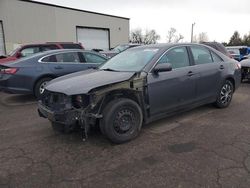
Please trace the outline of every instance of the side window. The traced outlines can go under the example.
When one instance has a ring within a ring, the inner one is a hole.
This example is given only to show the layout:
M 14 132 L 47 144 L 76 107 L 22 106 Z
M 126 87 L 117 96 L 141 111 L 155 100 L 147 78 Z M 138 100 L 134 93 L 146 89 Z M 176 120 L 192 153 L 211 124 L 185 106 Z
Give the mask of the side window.
M 43 59 L 42 58 L 42 62 L 60 62 L 64 63 L 62 62 L 72 63 L 76 63 L 80 62 L 80 59 L 77 52 L 72 52 L 70 53 L 64 53 L 53 55 L 46 57 Z
M 26 57 L 34 54 L 40 52 L 40 51 L 39 47 L 29 47 L 28 48 L 24 48 L 22 51 L 21 49 L 21 53 L 22 57 Z
M 209 50 L 204 47 L 200 47 L 192 46 L 190 47 L 194 58 L 195 64 L 203 64 L 212 63 L 213 61 Z
M 83 57 L 84 56 L 87 63 L 103 63 L 107 60 L 106 59 L 95 54 L 91 53 L 83 53 Z
M 171 64 L 173 69 L 177 68 L 186 67 L 190 65 L 189 63 L 189 59 L 186 47 L 177 47 L 167 52 L 158 62 L 159 63 L 169 63 Z
M 72 53 L 67 53 L 57 54 L 56 56 L 57 62 L 65 62 L 72 63 L 76 63 L 80 62 L 80 60 L 77 52 L 70 52 Z
M 213 62 L 218 63 L 223 61 L 222 58 L 221 58 L 216 54 L 213 52 L 211 52 L 213 60 Z

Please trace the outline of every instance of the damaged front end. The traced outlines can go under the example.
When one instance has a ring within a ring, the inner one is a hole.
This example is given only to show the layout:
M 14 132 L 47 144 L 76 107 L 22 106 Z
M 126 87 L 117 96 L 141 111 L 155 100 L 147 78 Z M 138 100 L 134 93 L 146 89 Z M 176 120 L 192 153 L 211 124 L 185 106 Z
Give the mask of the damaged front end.
M 128 80 L 95 88 L 86 94 L 79 94 L 70 96 L 60 93 L 52 92 L 46 89 L 43 97 L 38 104 L 38 112 L 41 117 L 47 118 L 53 123 L 58 123 L 64 125 L 68 130 L 72 130 L 77 126 L 81 128 L 82 132 L 82 139 L 86 140 L 91 126 L 96 124 L 97 120 L 103 117 L 102 110 L 107 103 L 115 97 L 123 96 L 123 91 L 126 91 L 128 96 L 132 93 L 141 106 L 145 107 L 145 99 L 146 73 L 142 73 L 138 74 L 136 73 L 133 77 Z

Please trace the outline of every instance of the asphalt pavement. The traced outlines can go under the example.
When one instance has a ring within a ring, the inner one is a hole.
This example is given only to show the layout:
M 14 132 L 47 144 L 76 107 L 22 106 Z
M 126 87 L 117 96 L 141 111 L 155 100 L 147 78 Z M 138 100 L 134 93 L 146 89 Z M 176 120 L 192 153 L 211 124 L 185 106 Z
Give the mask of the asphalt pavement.
M 37 187 L 58 187 L 62 188 L 79 187 L 115 187 L 119 188 L 136 187 L 198 188 L 250 188 L 250 84 L 242 84 L 235 94 L 231 105 L 225 109 L 218 109 L 210 105 L 205 106 L 152 123 L 143 127 L 140 135 L 137 139 L 123 145 L 114 145 L 104 138 L 98 129 L 93 129 L 88 140 L 83 142 L 79 133 L 65 135 L 53 132 L 49 122 L 45 119 L 39 117 L 37 113 L 37 105 L 35 100 L 32 96 L 22 95 L 11 95 L 0 92 L 0 187 Z

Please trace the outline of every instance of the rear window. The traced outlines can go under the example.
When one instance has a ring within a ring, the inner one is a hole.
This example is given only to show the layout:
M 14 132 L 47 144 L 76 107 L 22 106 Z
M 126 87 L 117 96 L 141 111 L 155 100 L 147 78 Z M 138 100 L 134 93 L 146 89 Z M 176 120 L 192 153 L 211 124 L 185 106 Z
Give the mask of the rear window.
M 82 49 L 82 46 L 79 44 L 59 44 L 65 49 Z

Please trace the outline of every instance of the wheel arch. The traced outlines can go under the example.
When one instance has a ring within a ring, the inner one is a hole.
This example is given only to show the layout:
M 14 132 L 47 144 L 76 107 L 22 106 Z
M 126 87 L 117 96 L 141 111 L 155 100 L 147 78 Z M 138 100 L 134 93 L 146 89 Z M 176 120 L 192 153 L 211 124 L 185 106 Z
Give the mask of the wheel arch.
M 36 85 L 41 79 L 48 78 L 52 78 L 52 79 L 56 78 L 56 76 L 52 74 L 44 74 L 46 75 L 42 75 L 38 77 L 35 81 L 33 85 L 33 94 L 35 94 L 35 89 Z
M 228 77 L 225 78 L 227 79 L 224 79 L 229 81 L 233 84 L 233 88 L 235 92 L 235 80 L 232 76 L 228 76 Z

